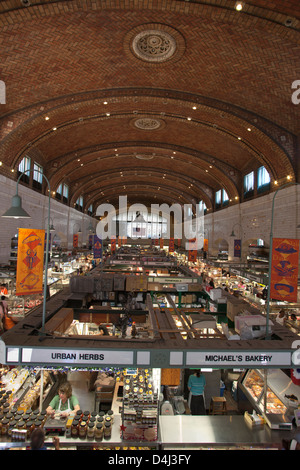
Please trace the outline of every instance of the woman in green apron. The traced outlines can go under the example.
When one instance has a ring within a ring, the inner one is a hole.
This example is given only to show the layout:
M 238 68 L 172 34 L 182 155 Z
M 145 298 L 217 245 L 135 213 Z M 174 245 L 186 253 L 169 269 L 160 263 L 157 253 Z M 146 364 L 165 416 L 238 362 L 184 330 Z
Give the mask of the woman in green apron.
M 79 410 L 80 408 L 78 400 L 72 393 L 72 388 L 70 382 L 65 382 L 60 385 L 58 389 L 58 395 L 53 398 L 46 410 L 47 414 L 53 417 L 56 414 L 60 414 L 61 417 L 67 417 L 71 412 Z

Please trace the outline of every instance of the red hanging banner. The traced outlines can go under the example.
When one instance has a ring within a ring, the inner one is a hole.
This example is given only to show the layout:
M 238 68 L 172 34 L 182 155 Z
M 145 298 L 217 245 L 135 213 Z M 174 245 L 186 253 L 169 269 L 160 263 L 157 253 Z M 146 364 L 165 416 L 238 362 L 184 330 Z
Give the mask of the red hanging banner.
M 297 302 L 298 269 L 299 249 L 299 240 L 296 239 L 273 238 L 272 259 L 271 280 L 270 287 L 270 298 L 273 299 L 290 302 Z
M 169 243 L 169 252 L 174 252 L 174 238 L 170 238 Z

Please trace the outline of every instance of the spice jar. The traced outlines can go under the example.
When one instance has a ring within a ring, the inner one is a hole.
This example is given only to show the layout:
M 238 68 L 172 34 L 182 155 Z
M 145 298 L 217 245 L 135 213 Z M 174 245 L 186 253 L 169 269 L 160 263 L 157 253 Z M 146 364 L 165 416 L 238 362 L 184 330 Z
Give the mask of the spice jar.
M 25 429 L 26 423 L 25 425 L 25 421 L 21 420 L 20 419 L 17 423 L 17 429 Z
M 26 423 L 27 437 L 28 438 L 30 438 L 31 434 L 34 429 L 34 425 L 33 421 L 28 420 Z
M 93 422 L 89 422 L 88 424 L 87 431 L 87 436 L 88 438 L 92 438 L 94 437 L 95 427 Z
M 105 421 L 104 428 L 103 432 L 104 436 L 105 439 L 109 439 L 111 436 L 111 422 L 109 421 Z
M 85 438 L 87 434 L 87 426 L 86 421 L 82 421 L 81 423 L 80 421 L 79 430 L 79 437 L 81 438 Z
M 8 434 L 9 420 L 6 418 L 5 417 L 2 421 L 1 435 L 6 435 Z
M 95 432 L 95 439 L 100 440 L 102 440 L 103 436 L 103 427 L 102 423 L 98 422 L 96 425 Z
M 11 436 L 12 434 L 12 430 L 16 427 L 17 421 L 13 419 L 14 420 L 10 420 L 8 428 L 8 435 Z
M 113 410 L 108 410 L 107 413 L 107 417 L 110 417 L 111 419 L 111 423 L 113 423 L 114 419 L 114 415 Z
M 74 437 L 78 437 L 79 433 L 79 419 L 74 419 L 71 427 L 71 436 Z

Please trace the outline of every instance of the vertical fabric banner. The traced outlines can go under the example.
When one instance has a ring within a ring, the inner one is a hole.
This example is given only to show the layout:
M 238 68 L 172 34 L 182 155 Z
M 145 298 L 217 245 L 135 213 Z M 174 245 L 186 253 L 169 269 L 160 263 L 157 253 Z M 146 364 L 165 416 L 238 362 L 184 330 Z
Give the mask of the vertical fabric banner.
M 92 249 L 93 247 L 93 235 L 89 235 L 88 239 L 88 243 L 89 249 Z
M 115 253 L 116 249 L 116 237 L 112 237 L 111 240 L 111 253 Z
M 188 251 L 194 251 L 196 250 L 197 252 L 197 239 L 195 238 L 191 239 L 190 239 L 186 242 L 188 242 Z
M 97 235 L 94 235 L 93 246 L 93 253 L 94 259 L 101 259 L 102 257 L 102 240 L 97 237 Z
M 35 229 L 20 229 L 18 231 L 18 250 L 17 263 L 16 286 L 16 295 L 29 295 L 43 292 L 43 271 L 44 259 L 45 237 L 45 230 Z
M 239 257 L 240 259 L 241 255 L 241 240 L 239 239 L 235 239 L 234 242 L 234 257 Z
M 164 247 L 164 239 L 161 238 L 160 241 L 160 248 L 163 249 Z
M 78 234 L 74 234 L 73 237 L 73 248 L 77 248 L 78 246 Z
M 196 262 L 197 258 L 197 250 L 189 250 L 188 253 L 188 261 L 195 262 Z
M 118 237 L 118 247 L 121 247 L 122 245 L 122 239 L 119 235 Z
M 174 252 L 174 238 L 170 238 L 169 243 L 169 252 Z
M 154 242 L 155 246 L 159 246 L 159 239 L 155 239 L 155 244 Z
M 178 247 L 182 246 L 181 245 L 181 239 L 178 239 L 177 244 L 178 242 Z
M 278 238 L 273 239 L 272 258 L 271 280 L 270 287 L 270 298 L 283 301 L 292 302 L 297 302 L 298 269 L 299 251 L 299 239 L 289 239 Z
M 207 252 L 208 250 L 208 239 L 204 239 L 203 244 L 203 250 Z

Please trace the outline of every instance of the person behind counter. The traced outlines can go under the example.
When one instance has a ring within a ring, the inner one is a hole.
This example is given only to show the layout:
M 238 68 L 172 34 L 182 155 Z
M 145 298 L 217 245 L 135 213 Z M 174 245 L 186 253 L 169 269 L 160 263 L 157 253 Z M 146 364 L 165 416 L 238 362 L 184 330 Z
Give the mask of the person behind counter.
M 70 412 L 79 410 L 80 408 L 78 400 L 72 393 L 72 388 L 70 382 L 65 382 L 60 384 L 58 390 L 58 395 L 53 398 L 46 410 L 47 414 L 53 417 L 56 412 L 60 412 L 62 417 L 67 417 L 70 413 Z
M 190 375 L 188 381 L 188 388 L 190 392 L 190 409 L 192 415 L 206 415 L 204 395 L 204 390 L 206 383 L 206 381 L 204 376 L 199 369 L 195 374 Z

